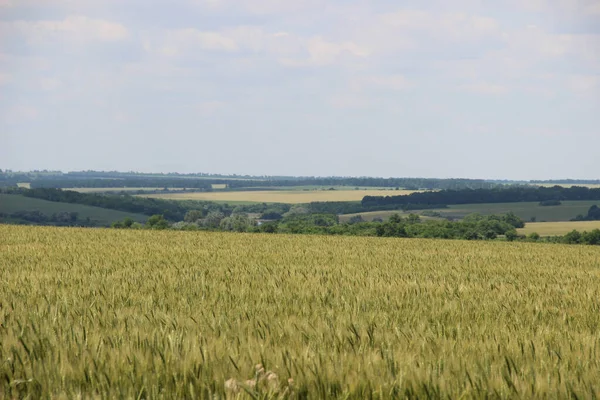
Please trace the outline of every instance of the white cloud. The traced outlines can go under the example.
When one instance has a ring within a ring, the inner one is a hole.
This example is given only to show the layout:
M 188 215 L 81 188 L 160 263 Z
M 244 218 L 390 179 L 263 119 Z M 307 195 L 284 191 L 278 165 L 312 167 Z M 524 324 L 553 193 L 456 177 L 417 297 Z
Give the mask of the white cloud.
M 171 44 L 171 47 L 167 46 L 169 56 L 170 55 L 179 54 L 181 50 L 196 46 L 201 49 L 210 50 L 234 51 L 238 49 L 237 43 L 231 38 L 217 32 L 205 32 L 194 29 L 183 29 L 169 32 L 167 35 L 166 41 Z
M 210 116 L 215 114 L 224 109 L 227 103 L 220 101 L 208 101 L 202 102 L 197 104 L 193 106 L 193 109 L 203 116 Z
M 43 78 L 41 79 L 40 80 L 40 86 L 43 90 L 48 91 L 52 91 L 58 89 L 62 86 L 62 81 L 56 78 Z
M 251 26 L 239 26 L 239 27 L 217 31 L 200 31 L 192 28 L 175 30 L 154 34 L 154 37 L 145 41 L 144 47 L 147 51 L 169 56 L 193 57 L 196 50 L 211 50 L 235 53 L 247 52 L 257 54 L 267 54 L 273 61 L 285 66 L 295 67 L 331 65 L 352 58 L 363 58 L 369 55 L 368 50 L 351 41 L 336 42 L 328 40 L 320 36 L 306 37 L 287 32 L 280 32 L 270 33 L 259 27 Z
M 56 39 L 66 41 L 80 42 L 97 41 L 120 41 L 126 39 L 129 35 L 127 28 L 120 24 L 100 19 L 95 19 L 84 16 L 69 16 L 61 20 L 50 20 L 32 21 L 20 20 L 8 22 L 0 22 L 0 31 L 4 36 L 17 35 L 23 36 L 31 43 L 41 43 Z
M 596 93 L 600 94 L 600 75 L 570 75 L 567 80 L 567 84 L 570 89 L 575 92 L 586 93 Z
M 500 84 L 496 84 L 484 82 L 475 83 L 464 85 L 463 84 L 462 88 L 470 92 L 487 95 L 500 95 L 505 94 L 509 92 L 509 88 L 506 86 Z
M 3 85 L 5 85 L 11 82 L 12 80 L 12 76 L 9 74 L 0 72 L 0 86 Z
M 23 122 L 37 118 L 40 112 L 34 107 L 26 105 L 14 105 L 16 106 L 9 107 L 4 113 L 3 119 L 10 123 L 18 123 Z
M 328 103 L 334 108 L 339 109 L 362 109 L 368 107 L 370 104 L 369 100 L 365 97 L 359 94 L 351 93 L 344 94 L 340 94 L 332 96 L 328 99 Z

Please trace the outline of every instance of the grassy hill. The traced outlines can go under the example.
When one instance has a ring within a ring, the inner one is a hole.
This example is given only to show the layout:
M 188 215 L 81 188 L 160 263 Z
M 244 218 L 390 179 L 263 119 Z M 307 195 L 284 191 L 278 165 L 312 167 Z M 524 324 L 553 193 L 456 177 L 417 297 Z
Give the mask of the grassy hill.
M 445 209 L 427 210 L 430 212 L 438 212 L 444 217 L 452 217 L 458 219 L 464 218 L 467 215 L 474 213 L 479 213 L 483 215 L 499 215 L 512 212 L 521 218 L 526 221 L 531 221 L 532 216 L 538 222 L 550 222 L 569 221 L 574 218 L 579 214 L 586 215 L 591 206 L 600 204 L 600 201 L 563 201 L 561 206 L 540 206 L 538 202 L 499 203 L 495 204 L 476 204 L 452 205 Z M 375 218 L 381 218 L 385 220 L 394 214 L 403 212 L 397 211 L 376 211 L 357 214 L 350 214 L 340 217 L 340 220 L 344 221 L 355 215 L 361 215 L 363 219 L 369 221 Z M 412 211 L 418 215 L 419 211 Z
M 88 218 L 93 221 L 96 221 L 98 225 L 109 225 L 113 222 L 119 220 L 129 217 L 139 222 L 143 222 L 147 219 L 146 215 L 130 213 L 107 209 L 76 204 L 58 202 L 54 202 L 27 197 L 19 195 L 0 194 L 0 214 L 11 214 L 21 211 L 38 211 L 49 216 L 56 213 L 67 212 L 77 212 L 79 220 L 84 220 Z

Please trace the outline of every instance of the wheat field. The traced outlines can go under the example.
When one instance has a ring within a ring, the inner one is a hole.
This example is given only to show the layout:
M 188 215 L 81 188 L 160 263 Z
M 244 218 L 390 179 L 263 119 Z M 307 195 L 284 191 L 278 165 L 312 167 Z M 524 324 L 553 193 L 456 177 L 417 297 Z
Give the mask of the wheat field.
M 139 196 L 163 199 L 178 200 L 195 200 L 229 202 L 281 203 L 294 204 L 298 204 L 314 202 L 360 201 L 366 196 L 390 196 L 407 195 L 415 192 L 414 191 L 404 190 L 296 190 L 273 190 L 271 191 L 237 191 L 182 193 L 164 193 L 144 195 Z
M 577 230 L 581 232 L 587 231 L 591 231 L 595 229 L 600 229 L 600 221 L 567 221 L 563 222 L 549 222 L 527 223 L 523 229 L 518 229 L 519 233 L 528 235 L 535 232 L 543 236 L 562 236 L 574 230 Z
M 593 398 L 600 395 L 600 251 L 597 247 L 498 242 L 477 242 L 335 237 L 23 227 L 0 226 L 0 398 L 354 398 Z

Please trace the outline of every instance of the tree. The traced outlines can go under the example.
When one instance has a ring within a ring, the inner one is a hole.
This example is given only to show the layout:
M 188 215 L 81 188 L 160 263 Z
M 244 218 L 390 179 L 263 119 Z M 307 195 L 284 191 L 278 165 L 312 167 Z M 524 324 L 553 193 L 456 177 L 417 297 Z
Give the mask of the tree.
M 208 213 L 208 215 L 202 221 L 201 219 L 201 224 L 206 227 L 214 229 L 219 227 L 221 223 L 221 222 L 225 217 L 225 216 L 222 212 L 216 211 L 212 211 Z
M 354 215 L 356 216 L 352 216 L 349 220 L 348 223 L 352 224 L 364 222 L 362 216 L 360 215 Z
M 536 232 L 532 232 L 528 237 L 529 240 L 534 241 L 538 241 L 540 239 L 540 235 Z
M 421 221 L 419 215 L 410 213 L 412 214 L 409 214 L 408 219 L 407 217 L 407 222 L 411 224 L 420 223 Z
M 146 224 L 148 228 L 159 230 L 168 229 L 169 225 L 168 221 L 165 219 L 163 215 L 152 215 L 148 220 Z
M 518 238 L 518 234 L 516 230 L 514 229 L 513 229 L 506 232 L 505 235 L 507 241 L 511 242 L 517 239 Z
M 400 215 L 401 214 L 396 213 L 392 215 L 391 215 L 389 219 L 389 222 L 395 224 L 400 223 L 404 220 L 403 219 Z
M 186 214 L 184 218 L 184 221 L 190 223 L 194 223 L 203 218 L 203 212 L 200 210 L 191 210 L 186 213 Z
M 519 217 L 511 211 L 503 216 L 503 221 L 511 225 L 515 228 L 522 228 L 525 226 L 525 222 Z
M 589 245 L 600 245 L 600 229 L 594 229 L 593 231 L 589 232 L 585 232 L 582 236 L 582 242 Z
M 236 214 L 229 217 L 223 219 L 220 223 L 220 228 L 227 231 L 243 232 L 247 232 L 251 228 L 255 226 L 255 222 L 249 218 L 247 214 Z
M 580 232 L 576 230 L 573 230 L 563 236 L 563 242 L 569 244 L 578 244 L 581 242 L 582 236 Z

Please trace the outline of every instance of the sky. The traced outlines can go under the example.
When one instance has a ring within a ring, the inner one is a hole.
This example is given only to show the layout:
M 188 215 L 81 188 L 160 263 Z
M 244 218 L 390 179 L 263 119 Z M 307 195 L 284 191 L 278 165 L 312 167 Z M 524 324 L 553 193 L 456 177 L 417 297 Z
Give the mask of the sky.
M 314 176 L 452 177 L 506 179 L 600 178 L 600 0 L 393 0 L 0 0 L 0 169 L 101 170 Z

